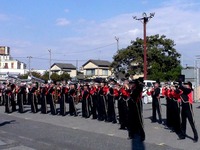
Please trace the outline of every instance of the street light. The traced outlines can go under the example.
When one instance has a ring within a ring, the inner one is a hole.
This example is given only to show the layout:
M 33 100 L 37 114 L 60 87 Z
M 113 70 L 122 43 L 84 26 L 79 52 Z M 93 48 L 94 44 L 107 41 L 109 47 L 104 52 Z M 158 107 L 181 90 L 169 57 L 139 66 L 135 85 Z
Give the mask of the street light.
M 146 41 L 146 25 L 150 19 L 154 17 L 155 15 L 155 13 L 150 13 L 150 14 L 148 17 L 147 14 L 145 12 L 141 15 L 144 16 L 142 18 L 138 18 L 135 16 L 133 16 L 134 21 L 135 20 L 138 20 L 142 22 L 143 24 L 144 39 L 144 80 L 148 79 L 147 78 L 147 56 Z

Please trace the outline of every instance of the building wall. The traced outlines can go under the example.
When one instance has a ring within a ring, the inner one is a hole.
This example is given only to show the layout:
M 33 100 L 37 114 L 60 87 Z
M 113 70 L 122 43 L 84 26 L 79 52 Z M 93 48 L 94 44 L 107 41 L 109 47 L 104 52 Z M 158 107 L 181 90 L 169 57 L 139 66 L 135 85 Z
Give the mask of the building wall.
M 54 65 L 51 69 L 51 71 L 57 70 L 61 70 L 58 66 Z
M 90 62 L 89 63 L 85 65 L 83 69 L 98 68 L 98 66 Z
M 0 73 L 13 73 L 22 75 L 27 73 L 29 71 L 26 69 L 0 69 Z
M 77 70 L 73 69 L 75 70 L 71 70 L 70 75 L 70 77 L 76 77 L 77 75 Z
M 54 65 L 51 69 L 52 72 L 55 72 L 59 75 L 63 74 L 65 71 L 62 71 L 58 66 Z M 78 74 L 77 73 L 76 69 L 72 69 L 68 72 L 67 73 L 71 76 L 69 77 L 74 77 Z
M 93 77 L 100 77 L 105 78 L 111 75 L 111 70 L 110 72 L 109 67 L 99 67 L 96 65 L 90 62 L 89 63 L 85 65 L 82 69 L 83 69 L 83 72 L 84 76 Z M 90 70 L 94 69 L 94 75 L 90 76 L 91 75 L 87 75 L 86 71 L 92 69 Z M 108 71 L 107 75 L 103 74 L 103 72 L 106 73 L 102 70 L 108 70 Z

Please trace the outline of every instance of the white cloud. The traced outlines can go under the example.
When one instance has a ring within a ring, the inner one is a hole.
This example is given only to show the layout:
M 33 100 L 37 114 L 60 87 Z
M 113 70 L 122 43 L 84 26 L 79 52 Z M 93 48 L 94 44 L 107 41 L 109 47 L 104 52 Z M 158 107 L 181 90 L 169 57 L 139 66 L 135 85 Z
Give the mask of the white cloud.
M 75 57 L 84 58 L 82 57 L 89 58 L 98 57 L 100 50 L 103 58 L 112 60 L 112 56 L 116 53 L 116 45 L 106 47 L 99 50 L 95 52 L 81 53 L 81 49 L 82 50 L 92 49 L 101 46 L 116 42 L 114 38 L 115 36 L 119 37 L 119 44 L 120 48 L 124 48 L 130 45 L 130 41 L 134 40 L 138 37 L 143 37 L 143 26 L 140 22 L 133 19 L 132 16 L 142 16 L 142 13 L 132 13 L 128 14 L 124 14 L 105 20 L 101 22 L 96 22 L 88 20 L 83 19 L 78 22 L 79 24 L 77 32 L 79 36 L 69 37 L 62 39 L 61 45 L 67 49 L 74 51 L 79 51 L 80 53 L 77 53 Z M 155 17 L 151 19 L 147 25 L 147 35 L 152 35 L 156 34 L 165 35 L 169 38 L 175 41 L 176 47 L 179 52 L 184 55 L 183 59 L 188 58 L 192 58 L 196 55 L 194 51 L 196 48 L 193 43 L 196 43 L 200 41 L 200 27 L 198 26 L 199 22 L 200 10 L 198 9 L 192 9 L 199 3 L 194 3 L 190 2 L 188 6 L 186 0 L 184 4 L 176 0 L 176 5 L 174 5 L 174 0 L 173 2 L 161 5 L 163 7 L 156 8 L 148 11 L 147 14 L 150 12 L 155 12 Z M 189 44 L 191 46 L 185 46 Z M 67 47 L 65 46 L 67 42 Z
M 70 21 L 65 18 L 58 18 L 56 21 L 56 25 L 61 26 L 66 26 L 70 24 Z

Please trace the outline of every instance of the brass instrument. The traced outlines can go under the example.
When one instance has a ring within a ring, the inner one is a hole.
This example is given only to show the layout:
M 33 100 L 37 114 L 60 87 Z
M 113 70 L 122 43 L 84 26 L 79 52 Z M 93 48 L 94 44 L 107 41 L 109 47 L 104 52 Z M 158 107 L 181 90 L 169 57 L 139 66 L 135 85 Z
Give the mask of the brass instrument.
M 80 97 L 81 93 L 80 89 L 77 89 L 76 96 L 75 94 L 75 98 L 74 101 L 75 99 L 75 104 L 78 104 L 80 101 Z

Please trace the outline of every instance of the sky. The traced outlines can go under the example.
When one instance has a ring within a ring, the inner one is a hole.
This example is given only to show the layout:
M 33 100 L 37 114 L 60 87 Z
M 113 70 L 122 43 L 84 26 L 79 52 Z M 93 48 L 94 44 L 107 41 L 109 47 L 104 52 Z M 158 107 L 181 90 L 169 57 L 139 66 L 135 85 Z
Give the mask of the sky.
M 51 50 L 51 64 L 56 63 L 71 63 L 79 67 L 83 65 L 88 59 L 96 59 L 113 61 L 112 57 L 117 53 L 117 41 L 115 37 L 119 38 L 119 48 L 125 48 L 129 45 L 131 41 L 139 37 L 143 38 L 143 28 L 142 23 L 133 19 L 133 16 L 142 17 L 143 12 L 146 12 L 148 16 L 151 12 L 156 14 L 147 24 L 147 36 L 158 34 L 163 35 L 175 41 L 177 51 L 182 55 L 180 63 L 184 66 L 194 66 L 195 61 L 200 53 L 200 0 L 8 0 L 0 0 L 0 46 L 9 46 L 11 50 L 11 56 L 15 59 L 22 61 L 29 67 L 29 61 L 27 57 L 31 56 L 30 65 L 31 69 L 48 69 L 50 65 L 50 54 L 49 50 Z

